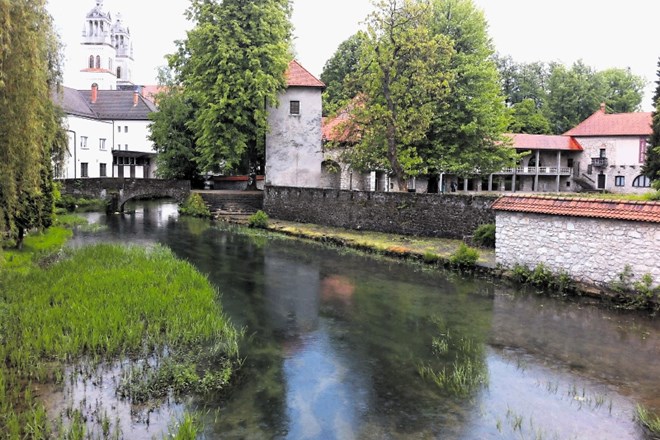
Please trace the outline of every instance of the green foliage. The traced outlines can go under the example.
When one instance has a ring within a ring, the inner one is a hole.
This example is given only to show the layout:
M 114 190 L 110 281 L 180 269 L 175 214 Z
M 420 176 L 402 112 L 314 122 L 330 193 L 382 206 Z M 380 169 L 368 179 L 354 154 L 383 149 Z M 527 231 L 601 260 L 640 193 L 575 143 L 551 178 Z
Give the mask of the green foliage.
M 513 104 L 510 110 L 512 119 L 507 131 L 514 133 L 541 134 L 551 134 L 550 122 L 540 109 L 537 108 L 533 99 L 527 98 L 520 102 Z
M 21 250 L 14 249 L 4 251 L 0 256 L 0 269 L 12 269 L 29 270 L 33 263 L 37 263 L 45 257 L 60 249 L 67 240 L 72 236 L 72 232 L 68 228 L 57 226 L 53 226 L 42 232 L 27 235 L 24 240 L 24 244 Z
M 465 268 L 469 268 L 475 265 L 479 258 L 479 251 L 466 245 L 465 243 L 461 243 L 455 252 L 449 257 L 449 261 L 451 265 L 458 267 Z
M 482 11 L 476 8 L 472 0 L 432 0 L 431 30 L 434 35 L 442 35 L 450 40 L 455 53 L 450 60 L 448 83 L 450 93 L 437 103 L 428 137 L 430 146 L 423 156 L 430 168 L 460 175 L 466 177 L 474 174 L 477 170 L 484 175 L 507 166 L 514 166 L 517 159 L 515 150 L 508 148 L 501 135 L 507 128 L 509 119 L 498 79 L 497 67 L 493 59 L 493 47 L 487 32 L 487 23 Z
M 474 231 L 473 238 L 474 243 L 478 245 L 483 247 L 494 248 L 496 241 L 496 224 L 482 224 Z
M 200 434 L 201 428 L 199 421 L 195 416 L 185 412 L 182 421 L 171 427 L 170 427 L 168 439 L 177 440 L 196 440 Z
M 193 118 L 195 113 L 192 100 L 186 97 L 183 92 L 173 81 L 165 70 L 161 70 L 159 82 L 166 90 L 157 95 L 158 111 L 148 114 L 151 121 L 149 138 L 154 144 L 154 148 L 158 153 L 156 160 L 158 177 L 166 179 L 177 179 L 196 180 L 200 178 L 200 171 L 197 161 L 197 153 L 194 133 L 189 126 L 190 122 Z
M 652 117 L 652 133 L 650 139 L 645 162 L 642 169 L 643 174 L 652 180 L 654 188 L 660 193 L 660 60 L 659 58 L 656 84 L 656 88 L 654 96 L 654 111 Z
M 184 203 L 180 205 L 178 210 L 180 214 L 185 215 L 196 217 L 205 218 L 209 218 L 213 216 L 200 194 L 196 193 L 191 193 Z
M 248 218 L 248 227 L 254 228 L 267 229 L 268 225 L 269 217 L 263 210 L 259 210 Z
M 182 86 L 185 103 L 189 101 L 194 109 L 194 116 L 186 125 L 195 135 L 197 152 L 196 159 L 202 171 L 237 169 L 245 171 L 247 161 L 252 168 L 263 164 L 264 142 L 267 126 L 268 106 L 276 106 L 279 93 L 285 89 L 285 73 L 291 58 L 290 43 L 291 39 L 290 6 L 287 0 L 192 0 L 186 16 L 194 25 L 185 40 L 178 42 L 178 51 L 168 58 L 176 84 Z
M 45 0 L 19 0 L 0 2 L 0 84 L 0 104 L 3 110 L 0 116 L 0 192 L 0 234 L 15 239 L 20 246 L 25 232 L 32 228 L 43 228 L 51 225 L 53 210 L 52 159 L 60 159 L 67 143 L 66 133 L 62 130 L 62 112 L 53 105 L 50 95 L 60 77 L 59 42 L 53 31 L 51 17 L 46 13 Z
M 344 159 L 357 170 L 390 169 L 399 190 L 404 191 L 407 187 L 407 177 L 417 175 L 426 168 L 419 147 L 425 139 L 434 116 L 436 102 L 448 94 L 448 64 L 452 51 L 447 37 L 432 34 L 427 19 L 430 11 L 422 3 L 412 0 L 378 1 L 375 12 L 369 16 L 367 39 L 361 50 L 360 64 L 355 77 L 361 90 L 360 103 L 354 107 L 352 124 L 360 130 L 359 140 L 353 148 L 346 150 Z
M 113 245 L 96 245 L 73 250 L 68 248 L 66 258 L 44 269 L 32 265 L 27 271 L 0 270 L 0 279 L 0 359 L 0 432 L 7 433 L 9 438 L 29 438 L 28 428 L 51 433 L 42 405 L 32 397 L 30 382 L 48 382 L 62 376 L 63 369 L 83 357 L 107 361 L 127 356 L 133 359 L 155 359 L 159 365 L 173 365 L 171 374 L 162 377 L 169 382 L 159 388 L 184 389 L 189 376 L 200 377 L 209 388 L 195 387 L 191 389 L 223 389 L 238 364 L 238 334 L 221 312 L 216 292 L 205 277 L 190 264 L 176 259 L 168 249 L 158 246 L 148 248 L 129 248 Z M 84 424 L 72 423 L 72 429 L 78 426 L 83 433 Z
M 522 284 L 528 284 L 540 288 L 560 293 L 569 292 L 575 290 L 575 284 L 569 274 L 563 271 L 554 273 L 542 263 L 531 269 L 526 266 L 518 264 L 514 265 L 511 272 L 513 280 Z
M 601 101 L 606 104 L 607 113 L 622 113 L 635 112 L 640 110 L 644 89 L 646 82 L 643 78 L 635 75 L 631 73 L 630 69 L 611 68 L 597 73 L 598 79 L 603 88 Z
M 107 202 L 102 199 L 91 199 L 64 194 L 60 196 L 55 205 L 58 208 L 71 212 L 77 211 L 78 212 L 101 211 L 105 209 Z
M 635 419 L 649 432 L 654 436 L 660 436 L 660 416 L 657 415 L 650 412 L 648 409 L 641 405 L 637 405 L 636 410 Z
M 440 259 L 440 256 L 434 252 L 426 251 L 423 255 L 423 261 L 427 264 L 433 264 L 437 263 Z
M 354 76 L 357 72 L 360 59 L 362 55 L 363 46 L 367 43 L 367 35 L 360 31 L 341 43 L 334 54 L 326 63 L 320 77 L 326 86 L 323 96 L 323 110 L 324 114 L 333 114 L 348 104 L 359 92 Z

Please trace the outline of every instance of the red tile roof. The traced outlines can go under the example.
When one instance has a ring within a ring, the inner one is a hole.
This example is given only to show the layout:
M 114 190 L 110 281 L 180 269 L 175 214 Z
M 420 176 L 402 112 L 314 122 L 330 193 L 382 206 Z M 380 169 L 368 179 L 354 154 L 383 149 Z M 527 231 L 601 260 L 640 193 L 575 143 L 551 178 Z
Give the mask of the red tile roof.
M 513 139 L 513 148 L 524 150 L 548 150 L 583 151 L 582 147 L 576 140 L 569 136 L 557 135 L 545 135 L 523 134 L 507 134 L 507 136 Z
M 608 114 L 601 108 L 582 122 L 564 134 L 568 136 L 583 136 L 587 137 L 600 136 L 647 136 L 651 134 L 652 113 L 646 112 Z
M 624 220 L 645 222 L 660 223 L 660 202 L 652 202 L 621 200 L 552 197 L 531 195 L 519 196 L 502 196 L 492 205 L 492 209 L 499 211 L 510 211 L 565 216 Z
M 287 86 L 292 87 L 302 87 L 325 88 L 325 84 L 315 77 L 295 60 L 292 60 L 289 65 L 286 74 L 287 82 Z

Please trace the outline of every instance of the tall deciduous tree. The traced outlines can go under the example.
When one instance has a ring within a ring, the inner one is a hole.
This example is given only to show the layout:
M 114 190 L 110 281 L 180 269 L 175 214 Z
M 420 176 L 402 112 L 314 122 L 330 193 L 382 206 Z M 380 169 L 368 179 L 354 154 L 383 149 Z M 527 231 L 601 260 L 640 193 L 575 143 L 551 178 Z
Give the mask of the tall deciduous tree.
M 204 171 L 222 167 L 226 170 L 239 169 L 244 172 L 262 165 L 267 124 L 267 106 L 276 106 L 278 94 L 285 88 L 285 73 L 291 58 L 290 43 L 291 35 L 289 0 L 192 0 L 186 16 L 195 24 L 185 40 L 179 43 L 178 52 L 169 58 L 170 66 L 177 72 L 179 83 L 183 88 L 185 96 L 191 99 L 197 109 L 190 125 L 197 139 L 198 161 Z
M 508 130 L 513 133 L 542 134 L 550 134 L 551 130 L 550 123 L 541 110 L 537 108 L 533 99 L 527 98 L 520 102 L 513 104 L 510 109 L 511 111 L 512 121 L 509 125 Z
M 156 95 L 156 100 L 158 104 L 158 112 L 154 112 L 149 115 L 151 121 L 150 128 L 150 137 L 158 154 L 156 158 L 158 176 L 167 179 L 178 179 L 195 180 L 199 179 L 201 174 L 197 160 L 196 141 L 195 135 L 189 126 L 194 117 L 194 107 L 191 99 L 185 96 L 181 87 L 172 80 L 170 73 L 167 69 L 161 69 L 159 81 L 164 90 Z
M 323 94 L 323 110 L 324 114 L 331 114 L 346 106 L 359 92 L 358 85 L 354 77 L 357 71 L 362 50 L 367 41 L 367 35 L 360 31 L 341 43 L 334 54 L 326 63 L 320 78 L 325 84 L 326 88 Z
M 656 84 L 656 88 L 654 94 L 654 103 L 655 109 L 652 118 L 652 134 L 649 140 L 649 147 L 647 151 L 646 160 L 642 172 L 653 181 L 653 186 L 658 190 L 660 190 L 660 58 L 659 58 Z
M 358 103 L 354 106 L 352 123 L 360 129 L 361 135 L 356 145 L 345 151 L 345 158 L 357 169 L 389 169 L 400 191 L 406 190 L 408 177 L 417 175 L 425 169 L 423 148 L 429 147 L 425 143 L 438 101 L 444 99 L 448 92 L 448 69 L 452 51 L 448 40 L 445 36 L 431 34 L 427 20 L 430 10 L 426 4 L 413 0 L 382 0 L 376 4 L 377 9 L 368 19 L 368 41 L 363 48 L 359 71 L 356 75 L 362 92 Z
M 501 136 L 508 126 L 508 116 L 499 82 L 497 67 L 493 59 L 493 47 L 487 32 L 487 24 L 483 12 L 477 9 L 472 0 L 432 0 L 431 34 L 451 39 L 455 54 L 450 61 L 448 80 L 451 93 L 437 103 L 428 139 L 433 146 L 427 159 L 431 169 L 467 176 L 476 172 L 487 173 L 512 165 L 517 157 L 514 150 L 503 145 Z
M 646 85 L 644 79 L 634 74 L 628 69 L 611 68 L 597 73 L 603 88 L 601 101 L 604 102 L 609 113 L 623 113 L 640 111 L 643 95 L 643 90 Z
M 66 145 L 66 135 L 62 128 L 62 114 L 50 100 L 50 93 L 55 87 L 60 74 L 59 65 L 59 42 L 52 29 L 51 19 L 45 8 L 45 0 L 1 0 L 0 5 L 0 105 L 2 109 L 0 118 L 0 234 L 17 239 L 19 246 L 26 230 L 33 227 L 48 227 L 52 221 L 53 195 L 51 160 L 53 156 L 60 156 Z

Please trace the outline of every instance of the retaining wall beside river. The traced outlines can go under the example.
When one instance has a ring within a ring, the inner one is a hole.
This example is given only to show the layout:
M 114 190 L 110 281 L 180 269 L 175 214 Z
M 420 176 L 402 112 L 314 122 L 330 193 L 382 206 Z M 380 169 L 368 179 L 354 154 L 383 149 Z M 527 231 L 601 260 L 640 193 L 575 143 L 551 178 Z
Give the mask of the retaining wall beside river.
M 462 238 L 471 235 L 480 224 L 495 223 L 494 213 L 490 208 L 497 197 L 493 196 L 453 194 L 420 194 L 414 193 L 350 191 L 331 189 L 283 187 L 267 186 L 264 192 L 264 209 L 269 216 L 277 219 L 353 229 L 362 229 L 381 232 L 411 235 L 453 238 Z

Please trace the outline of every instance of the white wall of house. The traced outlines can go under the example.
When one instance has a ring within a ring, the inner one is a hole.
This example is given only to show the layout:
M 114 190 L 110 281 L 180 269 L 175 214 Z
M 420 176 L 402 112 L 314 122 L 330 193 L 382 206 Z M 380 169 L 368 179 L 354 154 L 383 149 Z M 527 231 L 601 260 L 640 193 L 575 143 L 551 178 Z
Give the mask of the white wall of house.
M 542 263 L 556 273 L 561 271 L 566 272 L 574 279 L 591 284 L 606 284 L 616 279 L 627 264 L 631 266 L 636 281 L 646 274 L 652 275 L 656 283 L 660 282 L 660 266 L 657 262 L 657 257 L 660 253 L 660 230 L 657 223 L 534 214 L 503 211 L 496 211 L 496 262 L 510 268 L 517 264 L 533 268 Z
M 640 145 L 645 146 L 646 136 L 620 136 L 616 137 L 575 137 L 585 150 L 580 157 L 580 172 L 598 183 L 598 175 L 602 172 L 605 176 L 605 189 L 610 192 L 621 193 L 641 193 L 648 192 L 650 188 L 633 186 L 635 179 L 642 174 L 641 170 L 645 159 L 640 153 Z M 591 175 L 587 173 L 593 158 L 599 157 L 601 149 L 605 150 L 605 155 L 609 164 L 604 168 L 591 167 Z
M 323 161 L 321 124 L 322 109 L 321 104 L 321 89 L 308 87 L 291 87 L 279 97 L 279 107 L 269 109 L 268 121 L 270 129 L 266 137 L 266 162 L 265 177 L 267 185 L 282 186 L 315 187 L 321 187 L 321 165 Z M 298 115 L 291 114 L 291 101 L 298 101 L 300 110 Z
M 57 174 L 59 178 L 103 177 L 101 173 L 102 164 L 105 164 L 106 176 L 111 176 L 112 170 L 112 123 L 108 121 L 102 121 L 70 115 L 67 115 L 66 120 L 68 139 L 68 151 L 65 155 L 64 164 Z M 87 172 L 83 175 L 85 167 Z
M 121 150 L 145 152 L 154 152 L 153 143 L 149 138 L 150 131 L 149 128 L 150 121 L 137 120 L 115 120 L 113 123 L 113 148 L 116 150 Z

